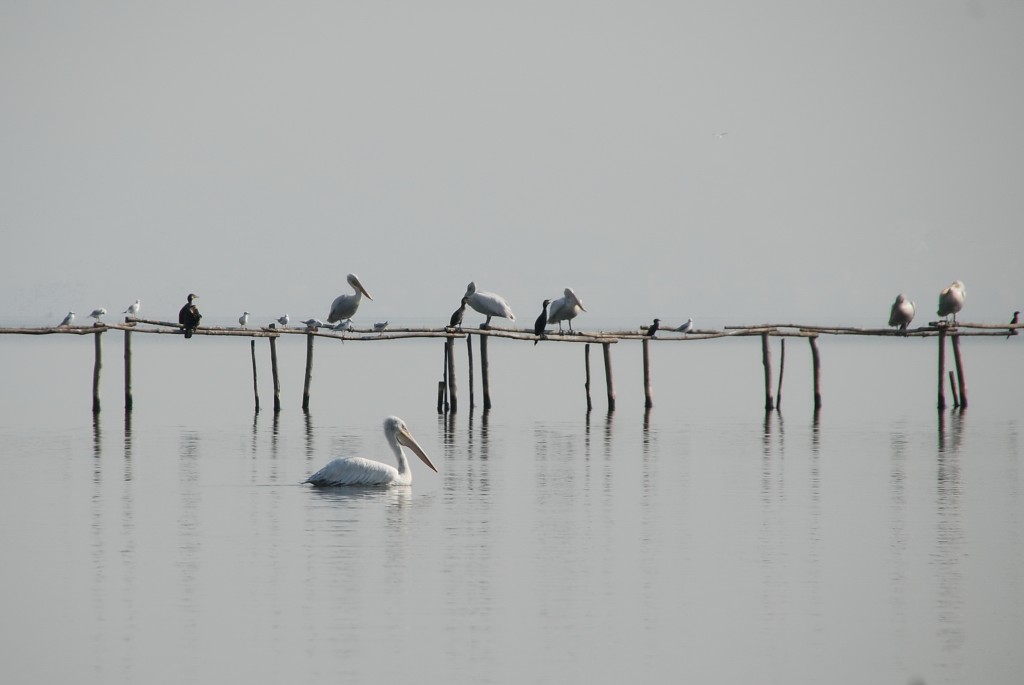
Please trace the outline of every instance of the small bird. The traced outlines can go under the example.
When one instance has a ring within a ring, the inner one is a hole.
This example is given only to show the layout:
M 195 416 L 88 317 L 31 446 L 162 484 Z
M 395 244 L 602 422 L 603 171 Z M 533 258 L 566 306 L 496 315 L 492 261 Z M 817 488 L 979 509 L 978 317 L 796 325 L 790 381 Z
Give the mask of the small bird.
M 692 330 L 693 326 L 693 318 L 688 318 L 687 322 L 686 322 L 677 328 L 676 329 L 677 332 L 688 333 Z
M 75 312 L 69 311 L 62 321 L 57 327 L 61 327 L 70 326 L 75 317 Z
M 660 323 L 660 319 L 655 318 L 652 323 L 647 329 L 645 335 L 648 337 L 654 337 L 656 332 L 659 328 Z
M 250 314 L 248 311 L 244 311 L 242 315 L 238 319 L 239 324 L 243 327 L 246 327 L 247 325 Z
M 97 308 L 92 311 L 89 315 L 90 317 L 98 320 L 107 314 L 107 310 L 104 308 Z
M 184 329 L 184 335 L 185 339 L 191 338 L 202 318 L 200 313 L 194 302 L 199 297 L 193 293 L 190 293 L 187 298 L 187 303 L 179 310 L 179 323 Z
M 542 311 L 535 321 L 534 332 L 538 339 L 534 341 L 536 346 L 541 336 L 543 336 L 548 322 L 548 313 L 547 309 L 552 300 L 544 299 L 542 305 Z
M 351 319 L 344 319 L 339 322 L 333 326 L 328 327 L 332 330 L 337 331 L 343 331 L 347 330 L 351 328 Z
M 388 325 L 388 320 L 383 322 L 378 322 L 373 324 L 373 330 L 377 332 L 381 332 L 381 331 L 385 330 Z
M 514 322 L 515 317 L 508 303 L 499 295 L 484 291 L 478 291 L 474 282 L 469 282 L 464 297 L 468 299 L 468 305 L 478 312 L 486 316 L 486 321 L 480 328 L 489 328 L 491 318 L 495 316 L 507 318 Z
M 277 319 L 277 322 L 283 326 L 287 326 L 290 320 L 288 314 L 285 314 Z
M 953 316 L 953 323 L 956 324 L 956 313 L 960 311 L 964 305 L 966 295 L 964 283 L 960 281 L 954 281 L 951 285 L 941 291 L 939 299 L 939 304 L 937 314 L 943 317 L 948 317 L 951 313 Z
M 324 323 L 319 320 L 314 318 L 310 318 L 302 322 L 308 329 L 316 329 L 324 327 Z
M 891 311 L 888 325 L 893 327 L 898 326 L 901 331 L 905 331 L 913 319 L 916 311 L 915 304 L 906 298 L 904 294 L 900 293 L 891 307 Z
M 580 311 L 587 311 L 572 289 L 568 287 L 564 289 L 564 296 L 551 302 L 548 318 L 548 323 L 558 323 L 560 333 L 562 330 L 562 321 L 564 320 L 568 322 L 570 333 L 573 332 L 571 321 L 578 315 Z
M 1011 321 L 1010 320 L 1010 325 L 1015 325 L 1019 323 L 1019 317 L 1020 311 L 1014 311 Z M 1017 335 L 1018 334 L 1016 329 L 1010 329 L 1010 330 L 1007 336 L 1007 340 L 1011 336 Z
M 450 320 L 449 327 L 461 329 L 465 310 L 468 303 L 468 297 L 463 297 L 458 309 L 452 313 Z
M 123 313 L 129 314 L 132 317 L 137 317 L 138 313 L 141 308 L 141 302 L 138 298 L 136 301 L 126 309 Z

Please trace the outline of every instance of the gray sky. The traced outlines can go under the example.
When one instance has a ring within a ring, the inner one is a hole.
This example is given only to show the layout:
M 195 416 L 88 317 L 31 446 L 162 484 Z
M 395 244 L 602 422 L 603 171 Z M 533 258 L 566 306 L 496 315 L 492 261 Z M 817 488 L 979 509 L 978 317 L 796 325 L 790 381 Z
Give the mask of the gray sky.
M 571 285 L 590 310 L 577 325 L 697 319 L 698 326 L 784 321 L 885 325 L 892 300 L 901 290 L 918 303 L 918 322 L 933 320 L 938 291 L 957 278 L 967 283 L 966 321 L 1000 321 L 1024 306 L 1024 80 L 1024 2 L 763 2 L 758 0 L 667 2 L 205 2 L 1 2 L 0 7 L 0 286 L 6 294 L 0 320 L 10 323 L 104 306 L 119 313 L 138 296 L 148 317 L 173 317 L 189 291 L 197 292 L 208 320 L 232 319 L 247 308 L 259 322 L 288 312 L 293 319 L 325 315 L 349 271 L 357 273 L 376 301 L 363 303 L 356 321 L 446 321 L 470 280 L 509 299 L 521 325 L 531 325 L 542 300 Z

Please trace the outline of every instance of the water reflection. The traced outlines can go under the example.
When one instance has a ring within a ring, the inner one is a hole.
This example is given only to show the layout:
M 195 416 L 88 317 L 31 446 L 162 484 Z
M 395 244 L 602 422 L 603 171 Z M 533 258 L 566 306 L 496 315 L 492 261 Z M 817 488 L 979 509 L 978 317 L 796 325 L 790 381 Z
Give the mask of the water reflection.
M 961 564 L 964 554 L 965 538 L 961 505 L 963 486 L 961 477 L 960 458 L 963 440 L 966 412 L 953 410 L 950 416 L 949 436 L 947 440 L 946 412 L 938 411 L 939 450 L 937 456 L 936 495 L 936 509 L 937 517 L 934 558 L 940 591 L 938 595 L 938 636 L 944 645 L 942 655 L 949 672 L 956 673 L 963 661 L 964 625 L 963 571 Z

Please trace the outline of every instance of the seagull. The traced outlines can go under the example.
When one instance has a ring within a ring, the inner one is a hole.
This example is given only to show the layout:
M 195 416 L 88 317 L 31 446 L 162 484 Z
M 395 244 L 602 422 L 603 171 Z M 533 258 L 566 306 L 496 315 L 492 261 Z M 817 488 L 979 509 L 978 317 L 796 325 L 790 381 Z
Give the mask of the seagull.
M 408 447 L 432 470 L 437 472 L 437 468 L 431 462 L 428 456 L 409 431 L 404 421 L 396 416 L 391 416 L 385 419 L 383 427 L 386 438 L 398 462 L 398 469 L 390 465 L 360 457 L 350 457 L 334 459 L 303 482 L 320 487 L 345 486 L 371 486 L 410 485 L 412 481 L 412 474 L 402 446 Z
M 676 327 L 676 331 L 686 334 L 692 331 L 693 325 L 693 318 L 688 318 L 687 322 L 686 322 L 677 328 Z
M 388 324 L 388 320 L 383 322 L 378 322 L 373 324 L 373 330 L 377 332 L 385 330 Z
M 358 277 L 354 274 L 350 273 L 347 277 L 347 283 L 354 289 L 354 294 L 346 294 L 340 295 L 333 301 L 327 321 L 330 323 L 334 323 L 344 319 L 349 319 L 356 313 L 363 295 L 372 301 L 373 299 L 362 285 Z
M 136 301 L 126 309 L 123 313 L 129 314 L 132 317 L 137 317 L 139 311 L 141 307 L 141 302 L 138 298 Z
M 92 311 L 89 315 L 89 317 L 99 320 L 99 319 L 107 314 L 107 310 L 104 308 L 97 308 Z
M 535 321 L 534 332 L 538 338 L 535 342 L 535 346 L 539 341 L 540 337 L 544 335 L 545 329 L 549 319 L 548 316 L 548 306 L 552 301 L 548 299 L 544 299 L 542 305 L 542 311 Z
M 905 331 L 913 319 L 916 311 L 914 302 L 908 300 L 902 292 L 897 297 L 892 306 L 888 325 L 893 327 L 898 326 L 901 331 Z
M 562 329 L 561 322 L 564 320 L 568 322 L 570 332 L 572 332 L 571 320 L 577 316 L 580 311 L 587 311 L 572 289 L 568 287 L 564 289 L 564 297 L 555 300 L 551 302 L 550 310 L 548 316 L 548 323 L 553 324 L 558 322 L 560 333 Z
M 75 312 L 69 311 L 67 315 L 65 316 L 63 320 L 57 327 L 61 327 L 70 326 L 75 317 Z
M 324 323 L 319 320 L 314 318 L 310 318 L 302 322 L 308 329 L 316 329 L 324 327 Z
M 515 317 L 508 303 L 499 295 L 484 291 L 477 291 L 475 282 L 469 282 L 464 298 L 468 299 L 468 306 L 487 317 L 485 322 L 480 328 L 489 328 L 491 317 L 496 316 L 507 318 L 514 321 Z
M 345 319 L 332 326 L 328 327 L 332 330 L 337 331 L 343 331 L 351 329 L 351 319 Z
M 951 313 L 953 316 L 953 322 L 956 326 L 956 313 L 960 311 L 964 305 L 966 295 L 964 283 L 958 280 L 953 282 L 950 286 L 941 291 L 939 299 L 939 305 L 937 313 L 939 316 L 948 317 Z
M 288 314 L 285 314 L 277 319 L 277 322 L 283 326 L 287 327 L 288 324 L 290 319 L 289 318 Z
M 247 325 L 250 313 L 248 311 L 244 311 L 242 315 L 238 319 L 239 324 L 243 327 L 246 327 Z
M 461 329 L 465 310 L 468 302 L 468 298 L 463 296 L 459 307 L 456 311 L 452 313 L 450 320 L 449 327 Z
M 200 313 L 193 301 L 199 297 L 193 293 L 190 293 L 187 298 L 187 303 L 179 310 L 179 323 L 184 329 L 184 335 L 185 339 L 191 338 L 195 330 L 198 326 L 202 318 Z
M 1014 311 L 1012 318 L 1009 325 L 1014 325 L 1018 324 L 1020 311 Z M 1016 329 L 1010 329 L 1010 330 L 1007 336 L 1007 340 L 1011 336 L 1017 335 L 1018 334 Z M 73 317 L 73 314 L 69 315 Z
M 659 329 L 660 319 L 655 318 L 652 323 L 647 329 L 645 333 L 646 337 L 654 337 L 658 329 Z

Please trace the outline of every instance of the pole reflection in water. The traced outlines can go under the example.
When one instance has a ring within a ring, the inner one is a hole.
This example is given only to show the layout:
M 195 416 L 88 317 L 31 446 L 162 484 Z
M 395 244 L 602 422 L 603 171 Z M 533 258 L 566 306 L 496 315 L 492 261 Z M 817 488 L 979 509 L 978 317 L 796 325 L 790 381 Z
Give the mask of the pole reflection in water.
M 960 455 L 962 449 L 966 411 L 951 410 L 949 430 L 951 434 L 948 443 L 946 437 L 945 411 L 939 411 L 939 451 L 937 457 L 936 492 L 936 511 L 937 519 L 934 557 L 939 588 L 938 599 L 938 637 L 944 646 L 941 653 L 944 661 L 943 667 L 951 673 L 959 673 L 963 660 L 964 634 L 964 572 L 961 565 L 965 556 L 963 515 L 961 508 L 963 485 L 961 478 Z

